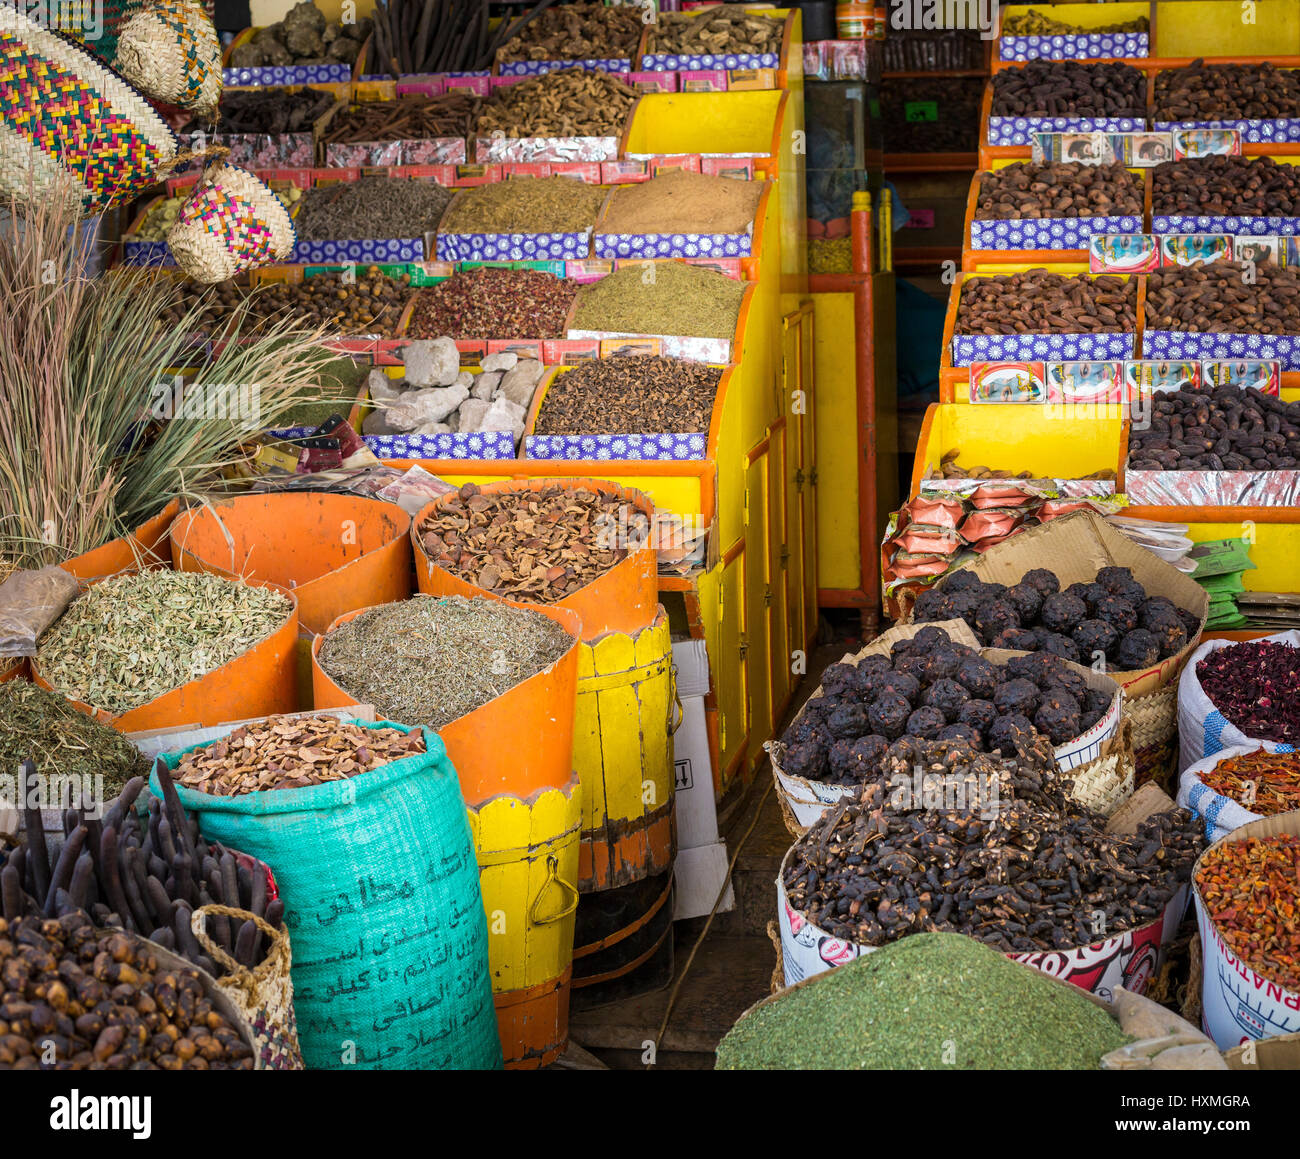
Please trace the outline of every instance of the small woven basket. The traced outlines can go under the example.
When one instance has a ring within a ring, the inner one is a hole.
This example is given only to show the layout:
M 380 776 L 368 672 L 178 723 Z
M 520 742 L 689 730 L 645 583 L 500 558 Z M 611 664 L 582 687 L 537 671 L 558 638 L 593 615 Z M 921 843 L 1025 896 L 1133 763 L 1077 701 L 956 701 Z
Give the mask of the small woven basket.
M 1135 786 L 1135 761 L 1131 737 L 1132 727 L 1129 719 L 1123 719 L 1116 735 L 1103 745 L 1102 756 L 1064 773 L 1074 781 L 1070 796 L 1081 804 L 1109 818 L 1133 793 Z
M 158 100 L 206 115 L 215 114 L 222 92 L 221 46 L 212 21 L 200 6 L 187 0 L 158 0 L 131 15 L 119 29 L 114 66 L 144 93 Z
M 1137 786 L 1152 780 L 1172 796 L 1176 793 L 1177 737 L 1177 692 L 1179 682 L 1177 678 L 1155 692 L 1125 700 L 1124 712 L 1133 722 L 1133 740 L 1137 770 Z
M 181 271 L 198 282 L 212 285 L 253 268 L 290 257 L 295 244 L 295 232 L 287 209 L 270 188 L 251 173 L 221 160 L 205 169 L 167 235 L 167 242 Z

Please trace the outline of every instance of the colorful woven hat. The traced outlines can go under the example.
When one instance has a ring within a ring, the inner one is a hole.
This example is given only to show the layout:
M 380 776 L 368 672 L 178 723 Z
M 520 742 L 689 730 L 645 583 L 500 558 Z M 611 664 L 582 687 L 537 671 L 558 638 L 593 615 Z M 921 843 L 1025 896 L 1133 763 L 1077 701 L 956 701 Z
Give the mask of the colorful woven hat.
M 295 243 L 295 233 L 288 211 L 269 186 L 250 173 L 222 160 L 206 168 L 168 233 L 167 242 L 181 270 L 200 283 L 210 284 L 223 281 L 251 268 L 289 258 Z
M 221 46 L 211 19 L 199 5 L 188 0 L 157 0 L 127 18 L 118 31 L 114 66 L 147 96 L 202 114 L 215 114 L 222 90 Z
M 155 181 L 158 169 L 171 163 L 178 151 L 178 139 L 165 122 L 127 81 L 68 37 L 44 28 L 7 3 L 0 3 L 0 192 L 20 199 L 58 197 L 92 215 L 136 197 Z

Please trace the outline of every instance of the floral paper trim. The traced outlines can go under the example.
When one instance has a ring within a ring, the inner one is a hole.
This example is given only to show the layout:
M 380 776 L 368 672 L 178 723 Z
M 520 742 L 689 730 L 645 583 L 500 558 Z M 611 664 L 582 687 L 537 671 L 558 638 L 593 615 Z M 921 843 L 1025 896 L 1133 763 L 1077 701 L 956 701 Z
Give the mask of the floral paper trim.
M 591 231 L 576 233 L 536 233 L 530 234 L 438 233 L 436 243 L 436 258 L 443 261 L 584 259 L 590 256 Z
M 532 435 L 525 438 L 525 457 L 536 459 L 579 460 L 661 460 L 684 461 L 704 459 L 707 455 L 707 435 L 703 433 L 664 433 L 660 434 L 576 435 Z
M 1143 334 L 1143 358 L 1165 360 L 1276 360 L 1282 363 L 1282 371 L 1300 371 L 1300 336 L 1227 333 L 1206 333 L 1148 330 Z
M 999 54 L 1002 61 L 1061 60 L 1085 60 L 1115 58 L 1146 58 L 1149 54 L 1149 34 L 1145 32 L 1078 33 L 1077 34 L 1014 36 L 1003 36 L 999 43 Z
M 1083 132 L 1123 133 L 1145 131 L 1145 118 L 1074 117 L 1024 117 L 990 116 L 987 144 L 1003 146 L 1032 144 L 1034 133 Z
M 954 367 L 965 367 L 974 362 L 1051 360 L 1070 361 L 1093 361 L 1131 358 L 1135 341 L 1132 333 L 1069 333 L 986 335 L 955 335 L 952 340 L 952 362 Z
M 1093 234 L 1122 233 L 1141 233 L 1143 219 L 1141 215 L 1055 218 L 1008 220 L 971 220 L 971 249 L 1087 249 Z

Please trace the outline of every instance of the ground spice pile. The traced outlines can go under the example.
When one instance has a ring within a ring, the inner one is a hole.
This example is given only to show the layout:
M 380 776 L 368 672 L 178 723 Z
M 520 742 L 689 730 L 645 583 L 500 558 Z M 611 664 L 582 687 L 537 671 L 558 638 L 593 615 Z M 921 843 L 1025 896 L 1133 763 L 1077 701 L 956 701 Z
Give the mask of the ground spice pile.
M 606 192 L 600 187 L 566 177 L 520 178 L 466 189 L 445 215 L 440 229 L 444 233 L 554 233 L 581 232 L 592 228 Z
M 557 376 L 547 392 L 537 420 L 536 433 L 546 435 L 707 432 L 722 370 L 702 363 L 651 356 L 634 356 L 592 360 Z
M 596 282 L 585 284 L 577 291 L 573 329 L 584 330 L 726 339 L 734 337 L 746 284 L 720 273 L 681 262 L 632 263 Z
M 442 282 L 417 292 L 407 332 L 414 338 L 432 338 L 449 335 L 461 338 L 495 339 L 518 338 L 563 338 L 565 320 L 578 284 L 539 270 L 494 268 L 485 266 L 456 273 Z
M 615 234 L 743 234 L 751 227 L 763 188 L 762 183 L 673 169 L 644 182 L 619 187 L 613 195 L 598 232 Z

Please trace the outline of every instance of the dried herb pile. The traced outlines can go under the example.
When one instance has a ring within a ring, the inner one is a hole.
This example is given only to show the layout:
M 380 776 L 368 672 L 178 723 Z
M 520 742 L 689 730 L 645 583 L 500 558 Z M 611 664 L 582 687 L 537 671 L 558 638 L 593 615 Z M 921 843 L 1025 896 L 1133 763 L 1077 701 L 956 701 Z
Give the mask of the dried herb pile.
M 44 678 L 64 695 L 111 713 L 124 713 L 224 665 L 252 648 L 285 623 L 293 607 L 288 598 L 272 589 L 231 581 L 215 575 L 158 570 L 109 578 L 89 588 L 39 640 L 35 664 Z
M 577 289 L 577 283 L 539 270 L 484 267 L 457 272 L 449 278 L 416 294 L 407 333 L 416 338 L 432 338 L 448 335 L 464 338 L 500 339 L 509 338 L 563 338 L 565 320 Z
M 573 329 L 726 339 L 734 337 L 746 284 L 720 273 L 683 262 L 667 261 L 626 266 L 596 282 L 581 285 L 577 293 Z
M 644 182 L 618 187 L 614 193 L 598 232 L 616 234 L 744 234 L 752 224 L 763 188 L 762 182 L 746 181 L 674 169 Z
M 442 233 L 552 233 L 579 232 L 592 229 L 606 192 L 600 187 L 567 177 L 521 178 L 466 189 L 453 207 L 445 214 L 440 228 Z
M 1300 753 L 1272 753 L 1261 749 L 1223 760 L 1198 778 L 1211 790 L 1229 797 L 1258 816 L 1269 816 L 1300 809 Z
M 1196 675 L 1205 693 L 1224 717 L 1246 735 L 1258 739 L 1290 743 L 1300 743 L 1300 648 L 1271 641 L 1245 641 L 1212 651 L 1197 663 Z
M 552 664 L 567 652 L 574 641 L 560 625 L 543 615 L 484 598 L 420 596 L 366 611 L 325 636 L 319 652 L 319 664 L 337 685 L 361 703 L 372 703 L 381 717 L 410 725 L 424 724 L 437 729 L 491 701 Z
M 483 105 L 474 132 L 476 138 L 488 138 L 498 133 L 508 139 L 540 137 L 602 137 L 619 136 L 638 95 L 635 89 L 603 71 L 575 68 L 556 71 L 534 79 L 496 89 Z
M 378 239 L 418 237 L 436 229 L 453 192 L 437 183 L 372 175 L 353 182 L 339 182 L 306 191 L 293 221 L 299 241 Z
M 653 356 L 632 356 L 588 361 L 554 378 L 537 417 L 536 434 L 564 435 L 638 433 L 687 433 L 708 431 L 722 369 L 701 363 Z

